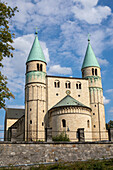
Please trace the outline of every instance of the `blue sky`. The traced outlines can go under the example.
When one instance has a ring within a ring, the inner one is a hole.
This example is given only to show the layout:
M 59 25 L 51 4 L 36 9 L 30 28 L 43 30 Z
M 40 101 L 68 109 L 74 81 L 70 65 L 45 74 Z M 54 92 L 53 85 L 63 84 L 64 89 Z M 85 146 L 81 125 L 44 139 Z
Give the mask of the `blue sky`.
M 24 95 L 25 73 L 25 63 L 27 58 L 34 39 L 34 34 L 36 25 L 38 28 L 38 36 L 47 61 L 47 73 L 50 75 L 57 75 L 66 76 L 81 77 L 81 68 L 87 45 L 88 32 L 91 34 L 91 43 L 92 47 L 101 67 L 102 78 L 104 97 L 105 108 L 106 114 L 106 121 L 113 120 L 113 4 L 112 0 L 15 0 L 17 1 L 7 0 L 8 4 L 12 7 L 18 6 L 19 11 L 11 21 L 10 26 L 11 31 L 15 33 L 14 46 L 15 47 L 14 58 L 13 59 L 7 58 L 3 60 L 4 66 L 2 71 L 8 78 L 8 85 L 10 89 L 15 96 L 15 100 L 13 99 L 7 101 L 7 107 L 24 108 Z M 4 128 L 3 127 L 5 112 L 1 109 L 0 120 L 0 128 Z

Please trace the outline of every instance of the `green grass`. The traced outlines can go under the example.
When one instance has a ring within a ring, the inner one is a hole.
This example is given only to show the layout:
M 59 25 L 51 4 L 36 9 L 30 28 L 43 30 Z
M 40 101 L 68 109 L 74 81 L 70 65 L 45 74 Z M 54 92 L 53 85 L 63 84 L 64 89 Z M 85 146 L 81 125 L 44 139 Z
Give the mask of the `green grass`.
M 79 161 L 72 163 L 57 163 L 53 165 L 40 165 L 36 167 L 37 166 L 32 167 L 28 166 L 30 167 L 27 167 L 27 169 L 34 170 L 113 170 L 113 159 L 109 159 L 111 160 L 94 160 L 86 161 L 82 162 L 84 161 Z M 19 170 L 24 169 L 24 167 L 22 168 L 21 168 L 10 167 L 6 169 L 12 170 L 10 169 L 14 170 L 18 169 Z M 2 169 L 4 170 L 7 168 L 0 168 L 0 170 Z

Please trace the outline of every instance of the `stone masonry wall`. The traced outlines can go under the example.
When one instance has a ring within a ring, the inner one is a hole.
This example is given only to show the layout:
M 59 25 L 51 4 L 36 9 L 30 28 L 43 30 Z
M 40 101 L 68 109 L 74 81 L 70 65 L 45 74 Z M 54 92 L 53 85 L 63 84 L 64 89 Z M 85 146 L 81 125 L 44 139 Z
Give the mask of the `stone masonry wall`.
M 1 166 L 6 165 L 10 165 L 29 164 L 41 162 L 55 162 L 55 159 L 58 159 L 58 161 L 68 162 L 80 160 L 96 159 L 107 158 L 113 158 L 113 142 L 103 143 L 93 143 L 95 142 L 89 143 L 25 143 L 12 143 L 8 142 L 10 143 L 0 143 L 0 164 Z

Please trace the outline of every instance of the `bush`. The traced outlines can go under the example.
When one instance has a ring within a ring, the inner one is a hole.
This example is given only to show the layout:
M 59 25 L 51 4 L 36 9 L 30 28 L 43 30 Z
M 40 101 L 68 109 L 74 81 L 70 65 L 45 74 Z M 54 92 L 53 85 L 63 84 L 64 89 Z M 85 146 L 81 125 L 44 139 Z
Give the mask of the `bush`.
M 53 141 L 70 141 L 70 139 L 69 138 L 65 132 L 62 132 L 62 133 L 53 137 L 52 138 Z

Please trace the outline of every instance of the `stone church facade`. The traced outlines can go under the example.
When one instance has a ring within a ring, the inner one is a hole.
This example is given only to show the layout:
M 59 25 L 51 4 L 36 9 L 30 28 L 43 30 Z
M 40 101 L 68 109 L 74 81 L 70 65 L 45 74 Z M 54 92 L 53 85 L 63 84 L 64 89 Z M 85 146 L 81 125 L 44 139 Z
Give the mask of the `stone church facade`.
M 107 140 L 108 137 L 105 125 L 105 114 L 103 100 L 103 92 L 101 78 L 101 70 L 98 62 L 91 46 L 89 38 L 88 40 L 88 44 L 86 52 L 81 71 L 82 73 L 82 78 L 78 78 L 57 76 L 51 76 L 47 75 L 46 71 L 46 67 L 47 63 L 38 39 L 37 33 L 35 39 L 28 57 L 26 64 L 26 72 L 25 95 L 25 111 L 24 126 L 25 124 L 24 133 L 25 141 L 36 141 L 41 140 L 45 141 L 45 128 L 52 128 L 52 136 L 58 135 L 62 132 L 65 132 L 67 134 L 71 141 L 78 141 L 78 130 L 82 129 L 84 132 L 84 137 L 85 141 L 92 141 Z

